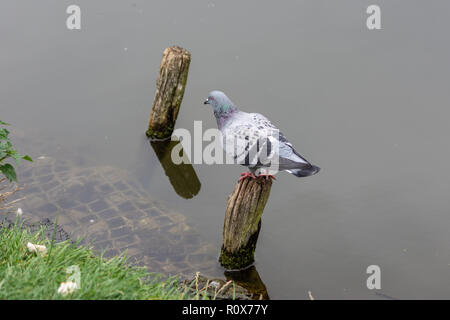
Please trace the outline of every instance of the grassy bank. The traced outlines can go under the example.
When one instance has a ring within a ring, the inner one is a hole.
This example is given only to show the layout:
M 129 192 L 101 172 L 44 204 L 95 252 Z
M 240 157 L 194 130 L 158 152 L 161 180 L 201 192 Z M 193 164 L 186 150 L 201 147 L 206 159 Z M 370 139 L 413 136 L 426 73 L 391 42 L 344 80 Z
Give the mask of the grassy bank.
M 68 242 L 54 243 L 45 237 L 43 230 L 31 233 L 17 225 L 9 228 L 0 228 L 0 299 L 182 299 L 203 298 L 202 295 L 187 295 L 185 289 L 180 288 L 176 278 L 163 279 L 159 274 L 149 274 L 145 268 L 128 265 L 124 256 L 107 259 L 94 255 L 90 248 Z M 77 287 L 73 292 L 64 294 L 58 291 L 62 283 L 71 280 L 75 283 L 76 274 L 80 275 Z M 28 243 L 33 244 L 44 245 L 46 250 L 34 252 L 27 247 Z

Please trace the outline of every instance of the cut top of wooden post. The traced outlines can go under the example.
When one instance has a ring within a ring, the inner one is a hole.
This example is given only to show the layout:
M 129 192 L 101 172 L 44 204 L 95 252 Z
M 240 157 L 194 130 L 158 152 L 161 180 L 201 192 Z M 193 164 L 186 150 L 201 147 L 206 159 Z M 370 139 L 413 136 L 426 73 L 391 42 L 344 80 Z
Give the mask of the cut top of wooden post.
M 157 80 L 155 97 L 149 120 L 148 129 L 146 133 L 149 138 L 160 139 L 169 139 L 173 131 L 183 97 L 187 80 L 191 56 L 187 50 L 177 46 L 173 46 L 165 49 L 160 66 L 158 80 Z

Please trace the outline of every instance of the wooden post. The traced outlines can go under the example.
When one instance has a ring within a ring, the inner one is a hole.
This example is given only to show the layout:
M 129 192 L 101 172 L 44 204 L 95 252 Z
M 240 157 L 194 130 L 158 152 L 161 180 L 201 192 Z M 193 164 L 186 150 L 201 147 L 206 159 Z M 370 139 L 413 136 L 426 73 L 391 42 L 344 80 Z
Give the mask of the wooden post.
M 162 140 L 170 138 L 173 131 L 179 110 L 183 97 L 187 80 L 191 56 L 187 50 L 177 46 L 173 46 L 165 49 L 160 66 L 159 75 L 157 82 L 157 88 L 146 134 L 149 138 Z
M 242 269 L 251 265 L 254 261 L 254 253 L 261 225 L 261 216 L 269 196 L 272 183 L 271 179 L 267 180 L 263 178 L 251 179 L 246 179 L 240 180 L 228 198 L 223 230 L 223 243 L 219 260 L 222 266 L 228 269 Z

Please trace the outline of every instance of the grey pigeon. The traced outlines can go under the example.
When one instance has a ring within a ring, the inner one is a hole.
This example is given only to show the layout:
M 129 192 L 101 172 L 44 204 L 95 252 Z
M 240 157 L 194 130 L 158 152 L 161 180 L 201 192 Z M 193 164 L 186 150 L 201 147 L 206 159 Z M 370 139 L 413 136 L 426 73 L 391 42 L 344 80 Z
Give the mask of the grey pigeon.
M 255 178 L 255 171 L 270 167 L 270 163 L 260 161 L 261 155 L 269 155 L 273 150 L 278 150 L 277 171 L 286 171 L 298 177 L 304 177 L 316 174 L 321 169 L 311 164 L 296 151 L 293 146 L 279 130 L 264 116 L 258 113 L 249 113 L 238 110 L 231 100 L 222 91 L 211 91 L 203 104 L 209 104 L 213 109 L 219 130 L 221 131 L 223 140 L 222 145 L 227 155 L 234 159 L 237 163 L 248 167 L 250 172 L 242 174 L 241 179 L 247 177 Z M 273 177 L 271 174 L 263 173 L 262 176 Z

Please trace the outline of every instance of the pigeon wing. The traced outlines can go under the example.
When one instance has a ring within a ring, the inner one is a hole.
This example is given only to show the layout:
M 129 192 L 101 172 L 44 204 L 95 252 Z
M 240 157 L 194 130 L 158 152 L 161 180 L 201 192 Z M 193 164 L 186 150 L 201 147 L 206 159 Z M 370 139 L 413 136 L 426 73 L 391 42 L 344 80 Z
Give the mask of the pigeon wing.
M 262 166 L 262 163 L 259 161 L 263 152 L 266 154 L 270 154 L 272 146 L 271 140 L 266 131 L 266 130 L 260 128 L 252 122 L 244 122 L 246 123 L 237 124 L 229 127 L 224 130 L 223 135 L 224 151 L 231 157 L 235 163 L 247 166 L 254 167 Z
M 253 113 L 252 116 L 253 121 L 258 128 L 262 128 L 269 129 L 273 130 L 271 135 L 277 137 L 279 144 L 279 161 L 281 171 L 285 167 L 289 167 L 293 166 L 297 167 L 294 163 L 309 165 L 309 162 L 304 158 L 295 150 L 293 146 L 279 129 L 274 125 L 265 116 L 258 113 Z

